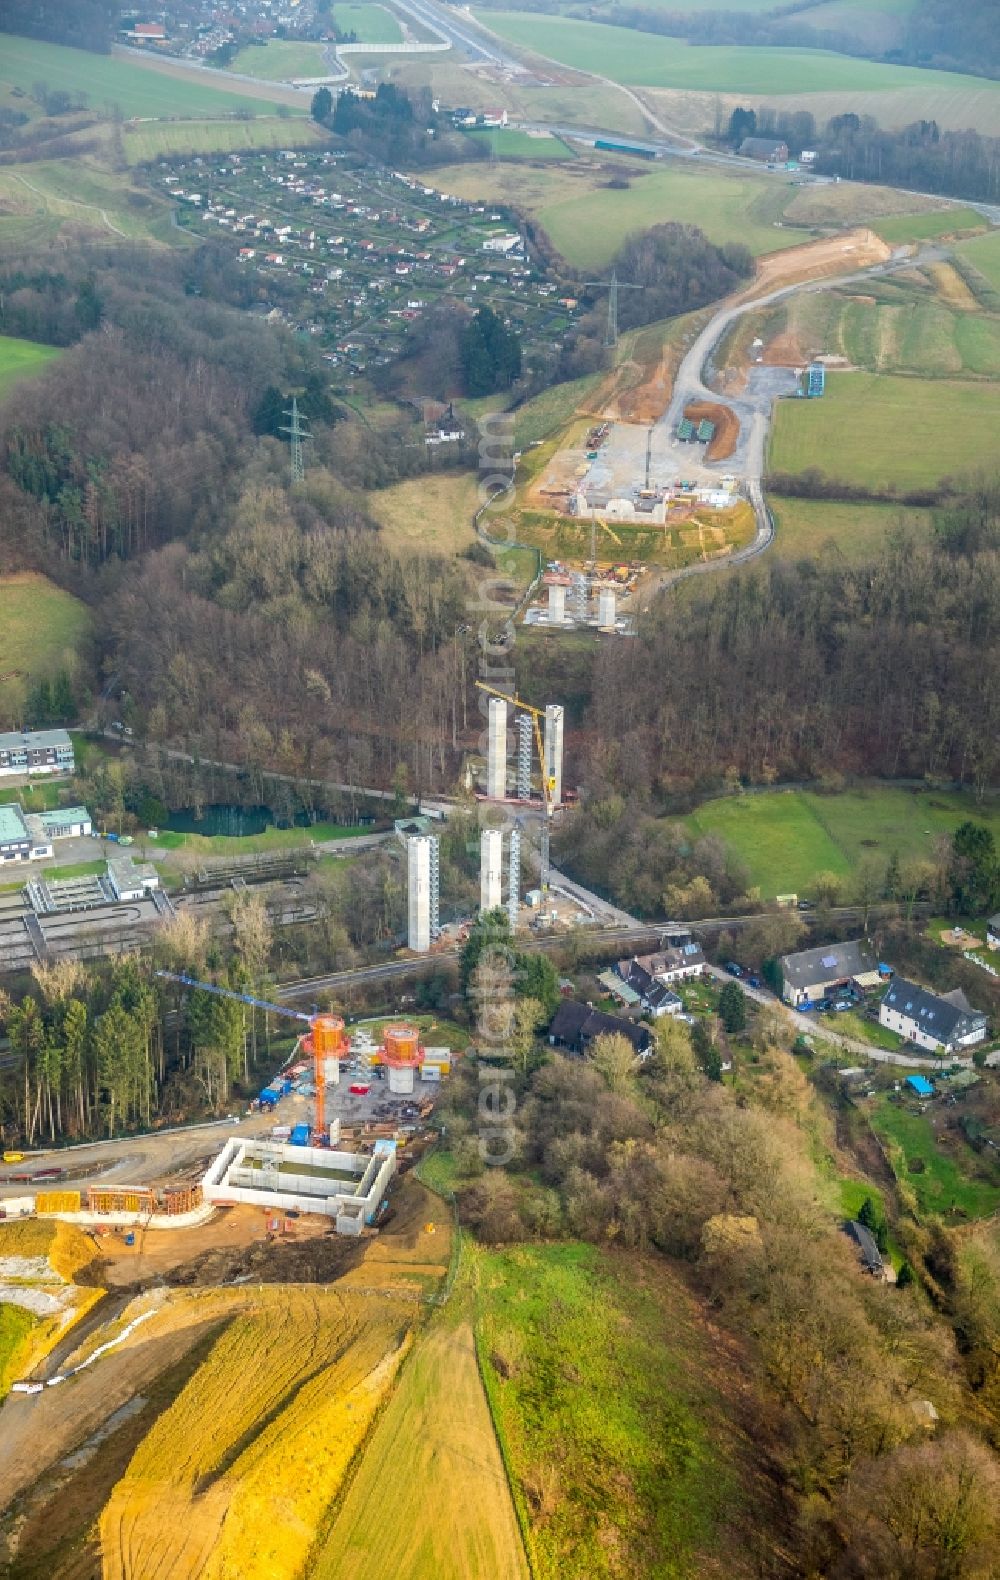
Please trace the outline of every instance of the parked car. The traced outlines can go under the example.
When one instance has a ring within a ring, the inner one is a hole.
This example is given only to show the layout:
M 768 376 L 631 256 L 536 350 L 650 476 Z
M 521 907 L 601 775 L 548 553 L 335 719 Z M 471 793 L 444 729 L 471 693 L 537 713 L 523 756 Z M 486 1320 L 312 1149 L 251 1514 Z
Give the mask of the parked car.
M 797 906 L 797 910 L 804 912 L 815 910 L 816 903 L 807 899 L 798 899 Z
M 763 985 L 762 980 L 756 974 L 752 974 L 747 977 L 747 985 L 755 989 L 762 989 Z
M 743 974 L 743 968 L 737 963 L 731 961 L 725 963 L 724 969 L 735 978 L 741 978 Z

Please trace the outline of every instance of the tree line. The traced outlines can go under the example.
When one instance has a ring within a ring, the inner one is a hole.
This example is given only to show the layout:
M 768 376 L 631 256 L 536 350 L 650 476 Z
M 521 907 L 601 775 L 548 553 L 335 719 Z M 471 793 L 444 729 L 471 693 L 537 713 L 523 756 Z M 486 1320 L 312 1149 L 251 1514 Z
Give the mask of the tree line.
M 937 517 L 934 539 L 923 543 L 902 529 L 864 566 L 847 566 L 830 558 L 794 564 L 771 558 L 749 575 L 703 583 L 685 597 L 683 621 L 677 618 L 676 594 L 662 596 L 633 642 L 603 646 L 597 660 L 587 724 L 583 778 L 602 796 L 628 782 L 640 796 L 719 787 L 729 772 L 752 783 L 850 773 L 956 780 L 982 793 L 1000 778 L 1000 486 L 990 481 Z
M 109 54 L 120 22 L 121 5 L 118 0 L 0 0 L 0 33 L 13 33 L 100 53 Z

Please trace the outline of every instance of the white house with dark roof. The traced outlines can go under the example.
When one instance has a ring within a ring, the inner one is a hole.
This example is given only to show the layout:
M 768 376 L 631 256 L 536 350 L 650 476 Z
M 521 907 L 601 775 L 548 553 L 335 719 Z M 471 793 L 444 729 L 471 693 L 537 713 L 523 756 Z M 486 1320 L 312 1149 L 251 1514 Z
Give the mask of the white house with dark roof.
M 665 982 L 657 979 L 650 971 L 645 963 L 637 958 L 618 961 L 617 974 L 621 985 L 635 995 L 643 1010 L 654 1018 L 669 1014 L 679 1014 L 683 1008 L 683 1001 Z
M 971 1006 L 961 988 L 945 995 L 937 995 L 897 976 L 886 991 L 880 1007 L 880 1023 L 910 1042 L 937 1055 L 948 1055 L 974 1046 L 986 1040 L 988 1033 L 988 1017 Z

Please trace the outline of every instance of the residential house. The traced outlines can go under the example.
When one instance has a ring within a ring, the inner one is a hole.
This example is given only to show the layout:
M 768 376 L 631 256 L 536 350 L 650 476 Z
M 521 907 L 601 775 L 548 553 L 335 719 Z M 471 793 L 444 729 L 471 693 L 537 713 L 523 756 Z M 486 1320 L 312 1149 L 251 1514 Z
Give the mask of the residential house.
M 567 998 L 559 1006 L 550 1025 L 548 1035 L 550 1045 L 581 1056 L 587 1053 L 593 1040 L 599 1036 L 617 1034 L 625 1037 L 633 1046 L 638 1057 L 645 1058 L 652 1050 L 652 1038 L 649 1028 L 620 1017 L 595 1010 L 588 1005 Z
M 988 920 L 986 934 L 986 942 L 989 949 L 994 950 L 1000 950 L 1000 913 L 998 913 Z
M 618 962 L 617 975 L 623 985 L 632 991 L 644 1012 L 655 1018 L 668 1014 L 679 1014 L 683 1008 L 683 1001 L 662 981 L 658 980 L 638 958 Z
M 988 1017 L 971 1006 L 960 988 L 946 995 L 937 995 L 897 976 L 885 993 L 880 1008 L 880 1023 L 917 1046 L 940 1056 L 947 1056 L 985 1041 L 988 1033 Z
M 776 138 L 750 136 L 745 139 L 739 149 L 740 156 L 752 159 L 762 163 L 783 164 L 789 160 L 789 149 L 787 143 Z
M 660 983 L 669 984 L 702 975 L 705 968 L 705 959 L 702 947 L 687 929 L 673 928 L 661 934 L 661 947 L 655 953 L 637 958 L 639 963 Z
M 780 962 L 783 981 L 783 996 L 786 1002 L 796 1007 L 822 998 L 835 989 L 853 984 L 865 988 L 878 985 L 881 978 L 877 962 L 866 938 L 822 946 L 783 957 Z

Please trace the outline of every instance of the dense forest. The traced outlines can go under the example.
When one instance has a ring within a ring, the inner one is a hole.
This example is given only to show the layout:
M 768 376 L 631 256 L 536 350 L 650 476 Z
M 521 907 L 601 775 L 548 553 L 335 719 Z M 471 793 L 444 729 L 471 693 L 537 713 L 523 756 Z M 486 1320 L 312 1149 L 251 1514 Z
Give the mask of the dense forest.
M 595 790 L 616 790 L 626 779 L 635 789 L 656 796 L 685 786 L 716 787 L 727 772 L 755 783 L 847 773 L 958 779 L 982 791 L 1000 777 L 1000 488 L 994 481 L 940 514 L 934 541 L 924 544 L 901 529 L 871 563 L 855 568 L 830 558 L 793 564 L 770 558 L 760 571 L 704 585 L 685 597 L 683 622 L 677 619 L 676 596 L 666 595 L 642 627 L 639 641 L 601 647 L 588 717 L 586 780 Z
M 121 7 L 119 0 L 0 0 L 0 32 L 14 33 L 97 52 L 109 53 L 119 22 Z
M 468 569 L 416 554 L 402 561 L 384 551 L 361 492 L 437 466 L 469 461 L 463 448 L 444 456 L 423 446 L 413 413 L 372 430 L 355 418 L 335 422 L 314 348 L 202 294 L 211 287 L 211 271 L 177 257 L 122 252 L 63 263 L 57 275 L 11 268 L 4 326 L 75 341 L 60 362 L 0 410 L 0 570 L 43 569 L 96 608 L 106 668 L 130 691 L 138 722 L 153 740 L 173 739 L 257 773 L 265 767 L 387 783 L 402 760 L 419 784 L 452 772 L 464 691 L 465 651 L 455 634 L 465 623 Z M 305 487 L 292 493 L 285 440 L 269 436 L 293 392 L 313 425 Z

